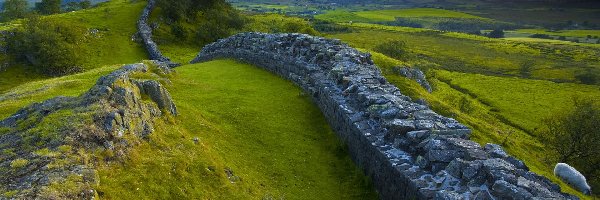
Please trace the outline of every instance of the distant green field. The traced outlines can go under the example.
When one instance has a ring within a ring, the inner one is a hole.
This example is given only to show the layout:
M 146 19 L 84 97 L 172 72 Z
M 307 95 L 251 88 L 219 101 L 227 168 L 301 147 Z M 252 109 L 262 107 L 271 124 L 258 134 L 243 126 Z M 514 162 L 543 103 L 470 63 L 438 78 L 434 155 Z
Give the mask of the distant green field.
M 493 107 L 498 109 L 500 114 L 513 123 L 532 133 L 533 131 L 541 126 L 543 118 L 550 116 L 556 112 L 569 108 L 572 104 L 572 97 L 580 97 L 588 99 L 600 99 L 600 87 L 579 84 L 567 83 L 556 83 L 548 81 L 538 80 L 531 80 L 516 78 L 510 78 L 490 76 L 443 71 L 436 71 L 436 78 L 445 80 L 450 84 L 455 85 L 465 90 L 474 95 L 480 100 Z
M 545 34 L 554 36 L 558 36 L 575 37 L 586 38 L 588 35 L 594 37 L 594 36 L 599 37 L 600 37 L 600 30 L 568 30 L 554 31 L 550 31 L 542 29 L 519 29 L 515 31 L 520 33 L 535 34 Z
M 421 17 L 438 17 L 461 18 L 473 18 L 484 19 L 481 17 L 460 12 L 453 11 L 441 9 L 427 8 L 416 8 L 414 9 L 387 10 L 364 11 L 358 12 L 354 12 L 357 16 L 368 19 L 378 21 L 394 21 L 396 17 L 416 18 Z
M 293 84 L 267 71 L 238 62 L 222 60 L 184 66 L 176 68 L 177 73 L 172 79 L 172 85 L 167 86 L 181 114 L 169 122 L 160 122 L 148 143 L 141 144 L 132 152 L 129 160 L 123 164 L 107 165 L 100 173 L 101 181 L 98 190 L 103 193 L 102 199 L 294 199 L 376 199 L 376 195 L 367 180 L 351 161 L 339 140 L 329 127 L 319 109 Z M 232 184 L 224 172 L 228 167 L 241 179 Z M 192 142 L 194 137 L 199 137 L 199 145 Z
M 384 43 L 390 40 L 401 40 L 407 43 L 409 51 L 420 59 L 411 60 L 420 63 L 426 62 L 435 63 L 441 68 L 452 71 L 468 72 L 492 75 L 515 76 L 524 76 L 530 78 L 565 81 L 576 81 L 575 76 L 580 73 L 585 73 L 589 70 L 600 73 L 600 57 L 596 56 L 600 53 L 600 45 L 590 44 L 562 43 L 545 43 L 526 41 L 509 41 L 501 39 L 494 39 L 459 33 L 443 32 L 423 29 L 407 28 L 359 23 L 350 25 L 355 30 L 350 33 L 336 33 L 326 37 L 339 38 L 355 47 L 363 48 L 369 50 L 380 44 Z
M 329 20 L 339 22 L 346 22 L 350 21 L 359 22 L 375 22 L 394 21 L 396 17 L 411 18 L 436 17 L 449 18 L 458 18 L 481 19 L 486 19 L 480 17 L 464 13 L 453 11 L 440 9 L 426 8 L 417 8 L 413 9 L 387 10 L 364 11 L 355 12 L 343 10 L 338 10 L 328 11 L 327 13 L 314 16 L 316 19 L 325 20 Z

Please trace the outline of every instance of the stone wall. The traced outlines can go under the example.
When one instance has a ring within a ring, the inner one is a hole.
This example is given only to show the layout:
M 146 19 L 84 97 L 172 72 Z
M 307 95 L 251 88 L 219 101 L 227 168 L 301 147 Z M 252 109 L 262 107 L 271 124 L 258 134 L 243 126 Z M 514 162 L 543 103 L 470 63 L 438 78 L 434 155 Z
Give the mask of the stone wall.
M 156 60 L 165 63 L 171 67 L 175 67 L 179 65 L 179 64 L 173 62 L 167 57 L 163 55 L 159 49 L 157 44 L 153 41 L 152 36 L 152 27 L 148 24 L 148 20 L 153 9 L 156 3 L 156 0 L 149 0 L 141 15 L 139 20 L 137 22 L 138 33 L 149 55 L 150 60 Z
M 220 58 L 232 58 L 262 67 L 294 82 L 311 95 L 314 101 L 321 109 L 329 123 L 341 139 L 347 144 L 351 156 L 355 162 L 371 178 L 382 199 L 529 199 L 534 197 L 564 199 L 577 198 L 560 192 L 560 187 L 547 179 L 529 171 L 523 162 L 505 153 L 499 145 L 488 144 L 483 147 L 469 139 L 470 130 L 455 120 L 437 114 L 424 105 L 413 103 L 409 97 L 402 95 L 398 88 L 388 83 L 374 64 L 369 54 L 364 54 L 338 41 L 300 34 L 281 34 L 241 33 L 206 46 L 191 63 L 195 63 Z

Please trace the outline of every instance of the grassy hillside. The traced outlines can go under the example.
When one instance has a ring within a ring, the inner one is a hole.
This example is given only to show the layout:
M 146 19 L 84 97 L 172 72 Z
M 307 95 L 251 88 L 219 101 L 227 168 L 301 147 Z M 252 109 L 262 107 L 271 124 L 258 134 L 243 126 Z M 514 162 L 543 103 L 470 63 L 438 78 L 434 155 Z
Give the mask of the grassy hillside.
M 412 9 L 386 10 L 360 11 L 350 11 L 338 10 L 328 11 L 327 13 L 314 16 L 316 19 L 333 21 L 340 22 L 346 22 L 350 21 L 359 22 L 375 22 L 394 21 L 398 17 L 410 18 L 433 17 L 461 18 L 478 18 L 483 19 L 483 18 L 468 14 L 464 13 L 440 9 L 428 8 L 416 8 Z
M 46 80 L 33 81 L 12 87 L 6 91 L 0 93 L 0 119 L 3 119 L 11 115 L 20 109 L 32 103 L 39 102 L 58 96 L 78 96 L 86 91 L 94 85 L 99 77 L 107 74 L 113 71 L 119 67 L 118 65 L 102 67 L 78 74 L 63 77 L 44 79 Z
M 413 9 L 387 10 L 382 10 L 366 11 L 354 12 L 357 16 L 377 21 L 394 21 L 396 17 L 438 17 L 461 18 L 482 18 L 480 17 L 460 12 L 453 11 L 440 9 L 428 8 L 415 8 Z
M 142 9 L 145 5 L 144 1 L 113 0 L 91 9 L 49 16 L 45 17 L 46 19 L 81 25 L 89 30 L 88 39 L 81 47 L 83 47 L 84 57 L 83 68 L 87 70 L 107 65 L 133 63 L 145 59 L 147 55 L 141 44 L 132 40 L 132 36 L 137 32 L 136 22 Z M 39 74 L 26 65 L 18 64 L 8 58 L 0 58 L 2 60 L 8 61 L 11 64 L 5 69 L 0 69 L 0 93 L 21 84 L 32 81 L 50 78 L 49 77 Z M 5 27 L 10 27 L 19 26 L 20 20 L 6 24 Z
M 424 29 L 406 28 L 401 28 L 389 26 L 365 24 L 351 24 L 354 31 L 350 33 L 340 33 L 329 35 L 328 37 L 342 39 L 353 46 L 370 50 L 376 46 L 392 40 L 400 40 L 406 42 L 409 50 L 413 55 L 412 61 L 416 67 L 436 67 L 452 71 L 475 73 L 500 76 L 510 76 L 570 82 L 579 81 L 574 77 L 580 74 L 591 73 L 600 74 L 600 61 L 597 55 L 600 51 L 600 45 L 592 44 L 577 44 L 565 45 L 524 41 L 508 41 L 458 33 L 443 32 Z
M 100 190 L 103 198 L 112 199 L 128 198 L 143 199 L 181 198 L 222 199 L 253 199 L 270 198 L 301 199 L 305 198 L 328 199 L 375 199 L 374 193 L 363 176 L 352 163 L 342 145 L 326 123 L 318 108 L 293 84 L 261 69 L 231 61 L 215 61 L 176 68 L 177 73 L 172 79 L 172 84 L 168 87 L 181 114 L 170 121 L 161 123 L 148 142 L 137 148 L 126 163 L 109 165 L 102 170 Z M 230 168 L 238 178 L 230 178 L 223 172 Z M 199 137 L 199 144 L 194 144 L 194 137 Z
M 414 99 L 425 99 L 433 110 L 445 116 L 452 117 L 470 127 L 473 131 L 471 139 L 481 144 L 492 143 L 500 144 L 509 153 L 524 161 L 532 171 L 545 176 L 560 184 L 564 192 L 575 194 L 584 199 L 588 198 L 560 181 L 553 173 L 553 163 L 548 160 L 548 151 L 535 135 L 527 132 L 538 127 L 537 122 L 548 114 L 559 110 L 570 105 L 570 95 L 600 96 L 600 91 L 597 86 L 588 86 L 576 84 L 560 84 L 544 81 L 461 73 L 442 70 L 429 70 L 428 79 L 434 89 L 433 93 L 429 93 L 414 81 L 406 78 L 394 72 L 393 66 L 409 64 L 385 56 L 379 53 L 373 52 L 374 61 L 382 70 L 385 77 L 405 94 Z M 551 90 L 558 88 L 559 92 L 555 93 Z
M 376 199 L 376 195 L 368 180 L 354 165 L 348 156 L 344 146 L 330 129 L 320 111 L 301 90 L 291 83 L 269 72 L 247 65 L 231 61 L 222 60 L 180 67 L 167 86 L 178 107 L 179 116 L 156 121 L 155 131 L 148 141 L 136 146 L 124 163 L 100 163 L 100 185 L 97 189 L 102 199 L 116 199 L 129 198 L 138 199 L 191 198 L 214 199 L 259 199 L 268 198 L 305 199 Z M 1 119 L 25 105 L 59 95 L 76 96 L 90 88 L 99 76 L 115 70 L 116 66 L 93 69 L 85 73 L 24 84 L 0 96 Z M 193 142 L 198 137 L 198 143 Z

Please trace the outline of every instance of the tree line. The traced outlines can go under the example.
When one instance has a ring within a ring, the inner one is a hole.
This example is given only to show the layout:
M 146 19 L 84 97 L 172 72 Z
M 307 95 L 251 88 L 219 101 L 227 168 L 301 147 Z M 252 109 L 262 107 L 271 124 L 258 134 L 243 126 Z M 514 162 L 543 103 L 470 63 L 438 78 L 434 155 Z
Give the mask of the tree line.
M 82 0 L 78 2 L 69 2 L 63 6 L 61 0 L 43 0 L 40 2 L 35 3 L 35 5 L 32 10 L 27 0 L 6 0 L 2 7 L 2 12 L 0 16 L 1 21 L 10 21 L 16 19 L 24 18 L 32 14 L 37 14 L 48 15 L 60 13 L 64 11 L 71 11 L 89 8 L 93 4 L 88 0 Z

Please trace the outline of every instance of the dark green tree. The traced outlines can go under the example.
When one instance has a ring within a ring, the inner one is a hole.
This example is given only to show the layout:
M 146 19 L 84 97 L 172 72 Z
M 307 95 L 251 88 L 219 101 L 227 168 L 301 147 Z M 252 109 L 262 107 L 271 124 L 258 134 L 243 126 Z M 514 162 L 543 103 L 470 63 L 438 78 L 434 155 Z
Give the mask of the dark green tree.
M 406 43 L 403 41 L 397 40 L 394 40 L 390 41 L 386 41 L 376 46 L 375 46 L 373 50 L 395 59 L 404 60 L 408 60 L 410 56 L 409 55 L 408 47 Z
M 504 32 L 504 31 L 500 29 L 496 29 L 487 34 L 488 37 L 493 38 L 503 38 L 505 33 Z
M 4 21 L 8 21 L 12 20 L 26 17 L 28 13 L 28 2 L 25 0 L 6 0 L 3 5 L 2 20 Z
M 158 0 L 157 4 L 161 9 L 162 13 L 169 23 L 171 34 L 177 42 L 194 42 L 200 45 L 212 42 L 220 38 L 226 37 L 243 28 L 247 19 L 229 4 L 223 0 L 180 0 L 176 1 L 168 0 Z
M 84 50 L 81 46 L 85 38 L 86 29 L 75 24 L 60 23 L 48 20 L 43 20 L 38 17 L 31 17 L 24 22 L 22 26 L 12 30 L 12 34 L 8 34 L 6 39 L 8 52 L 18 60 L 32 67 L 45 74 L 57 76 L 81 71 L 81 64 L 83 60 Z
M 36 2 L 35 9 L 41 14 L 48 15 L 53 14 L 60 13 L 61 9 L 61 0 L 42 0 L 41 2 L 37 3 Z
M 92 4 L 91 3 L 89 0 L 82 0 L 84 1 L 80 1 L 79 4 L 79 5 L 81 9 L 85 9 L 90 8 Z
M 560 112 L 544 120 L 544 125 L 539 134 L 546 146 L 553 151 L 553 157 L 549 158 L 555 162 L 562 162 L 570 164 L 580 171 L 587 179 L 594 188 L 600 187 L 600 155 L 600 117 L 600 109 L 597 100 L 574 98 L 574 105 L 571 109 Z

